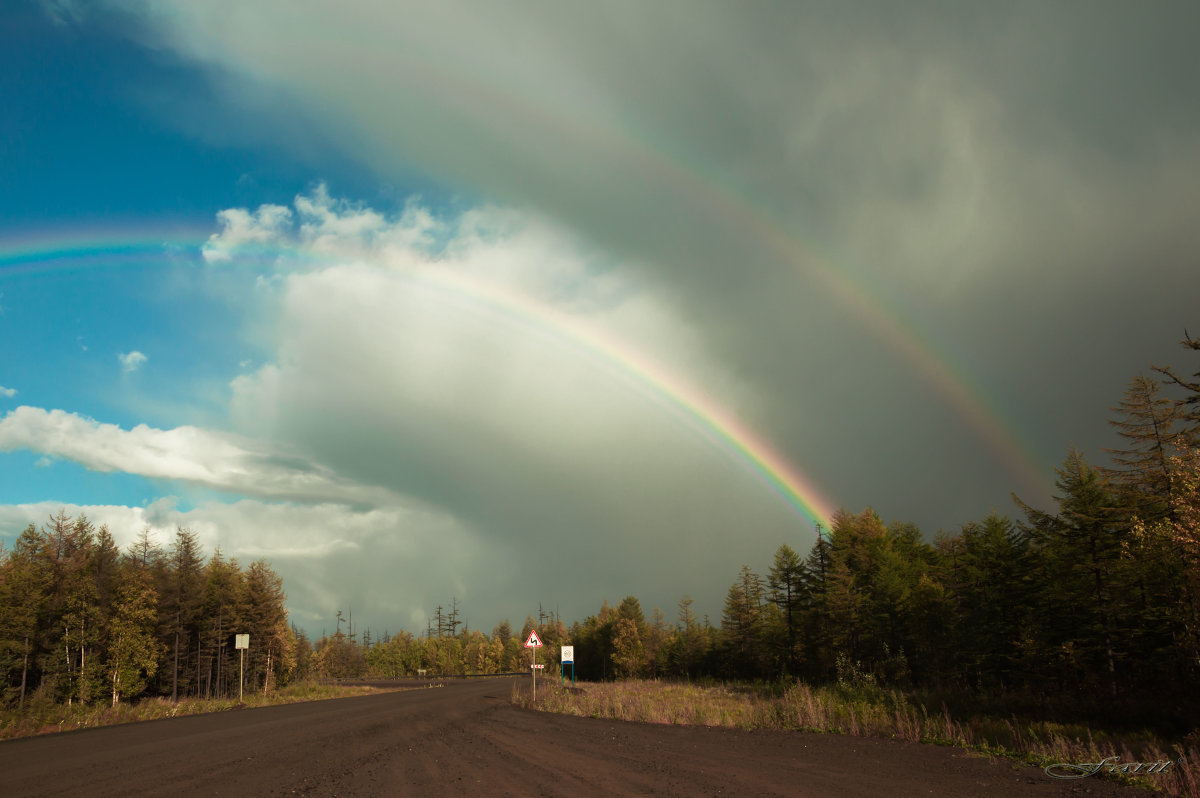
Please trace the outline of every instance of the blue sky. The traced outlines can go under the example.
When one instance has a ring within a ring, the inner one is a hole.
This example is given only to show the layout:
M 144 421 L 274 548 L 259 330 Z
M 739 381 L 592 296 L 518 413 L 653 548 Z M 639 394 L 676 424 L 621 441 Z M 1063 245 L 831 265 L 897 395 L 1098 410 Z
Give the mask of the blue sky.
M 468 1 L 406 6 L 365 1 L 298 8 L 288 2 L 17 2 L 0 11 L 0 533 L 5 540 L 62 506 L 108 525 L 121 543 L 147 525 L 164 540 L 181 524 L 240 560 L 267 558 L 285 578 L 294 620 L 313 629 L 348 605 L 378 628 L 421 630 L 429 609 L 456 596 L 483 625 L 523 618 L 540 601 L 577 617 L 630 593 L 669 610 L 686 593 L 712 616 L 742 563 L 762 570 L 782 542 L 805 552 L 814 539 L 812 510 L 876 508 L 887 520 L 914 521 L 929 535 L 1012 507 L 1010 493 L 1048 507 L 1056 465 L 1074 444 L 1098 462 L 1116 441 L 1106 423 L 1128 380 L 1155 363 L 1187 363 L 1176 341 L 1197 325 L 1195 207 L 1200 207 L 1200 118 L 1192 4 L 1096 5 L 1086 20 L 1044 3 L 925 5 L 895 16 L 887 5 L 670 3 L 493 7 Z

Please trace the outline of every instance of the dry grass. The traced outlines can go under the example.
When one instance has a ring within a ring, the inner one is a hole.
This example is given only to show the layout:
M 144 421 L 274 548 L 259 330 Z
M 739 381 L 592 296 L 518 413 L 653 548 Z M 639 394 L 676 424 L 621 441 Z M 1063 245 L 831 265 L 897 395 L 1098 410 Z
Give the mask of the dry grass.
M 1174 763 L 1162 773 L 1142 777 L 1113 776 L 1175 796 L 1200 797 L 1200 747 L 1195 739 L 1176 746 L 1168 746 L 1147 733 L 1119 740 L 1096 734 L 1081 726 L 991 718 L 954 719 L 945 711 L 930 713 L 924 706 L 911 704 L 903 694 L 876 689 L 816 688 L 800 683 L 783 689 L 776 687 L 703 686 L 652 681 L 590 683 L 569 691 L 548 680 L 539 686 L 536 704 L 526 692 L 514 689 L 514 702 L 530 708 L 573 715 L 653 723 L 822 732 L 879 737 L 957 746 L 1015 758 L 1042 766 L 1057 763 L 1097 763 L 1116 755 L 1121 763 L 1170 761 Z
M 176 703 L 164 698 L 147 698 L 134 703 L 124 702 L 115 707 L 103 703 L 69 706 L 54 704 L 28 707 L 24 713 L 9 711 L 0 715 L 0 740 L 149 720 L 239 709 L 346 697 L 392 691 L 373 687 L 320 685 L 311 683 L 300 683 L 267 694 L 247 694 L 240 703 L 235 699 L 183 699 Z

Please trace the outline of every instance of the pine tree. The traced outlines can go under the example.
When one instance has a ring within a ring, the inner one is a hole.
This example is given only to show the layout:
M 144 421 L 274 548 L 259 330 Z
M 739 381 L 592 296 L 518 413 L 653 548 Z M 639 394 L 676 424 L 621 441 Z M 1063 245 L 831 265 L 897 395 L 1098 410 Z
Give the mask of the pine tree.
M 19 536 L 5 559 L 0 576 L 0 672 L 6 676 L 6 684 L 16 695 L 18 706 L 22 708 L 29 688 L 31 670 L 37 670 L 44 608 L 47 604 L 52 581 L 46 536 L 30 524 Z
M 1122 541 L 1122 526 L 1113 522 L 1115 501 L 1109 484 L 1100 472 L 1089 464 L 1079 451 L 1072 449 L 1057 474 L 1059 514 L 1052 516 L 1025 506 L 1029 522 L 1026 528 L 1035 546 L 1035 553 L 1046 570 L 1041 582 L 1043 615 L 1042 626 L 1058 644 L 1060 652 L 1068 652 L 1067 665 L 1094 674 L 1104 673 L 1110 693 L 1115 697 L 1118 691 L 1116 668 L 1116 642 L 1125 636 L 1118 634 L 1123 618 L 1116 600 L 1125 594 L 1117 580 Z M 1075 650 L 1083 660 L 1075 659 Z
M 1127 449 L 1109 449 L 1116 467 L 1101 469 L 1102 473 L 1110 477 L 1125 499 L 1131 513 L 1144 520 L 1154 521 L 1168 513 L 1173 493 L 1172 456 L 1176 453 L 1177 421 L 1181 408 L 1179 404 L 1161 395 L 1161 384 L 1142 375 L 1132 380 L 1120 405 L 1112 410 L 1120 415 L 1109 422 L 1128 443 Z
M 786 649 L 783 658 L 788 673 L 793 674 L 797 673 L 798 649 L 798 637 L 797 632 L 805 596 L 805 572 L 804 565 L 797 553 L 784 543 L 776 552 L 768 577 L 768 584 L 772 601 L 779 609 L 782 614 L 786 632 Z
M 1185 664 L 1181 670 L 1193 684 L 1200 681 L 1200 449 L 1181 443 L 1179 453 L 1173 457 L 1174 491 L 1169 516 L 1151 524 L 1136 523 L 1131 536 L 1130 561 L 1140 564 L 1148 563 L 1161 580 L 1151 594 L 1160 596 L 1159 601 L 1144 602 L 1152 611 L 1157 605 L 1159 618 L 1170 621 L 1166 627 L 1180 630 L 1178 637 Z
M 203 597 L 202 566 L 203 562 L 197 537 L 193 531 L 179 526 L 168 557 L 169 568 L 164 572 L 164 583 L 161 592 L 161 616 L 170 637 L 171 653 L 171 691 L 172 701 L 178 701 L 181 664 L 182 657 L 185 670 L 192 649 L 191 641 L 196 632 L 196 624 Z M 187 675 L 185 671 L 185 691 L 187 688 Z
M 97 532 L 91 559 L 91 568 L 96 587 L 98 600 L 103 613 L 107 616 L 113 600 L 120 570 L 120 552 L 107 526 L 102 524 Z
M 817 538 L 804 564 L 803 588 L 804 608 L 801 618 L 802 637 L 806 643 L 803 658 L 806 669 L 811 677 L 819 679 L 827 678 L 832 675 L 835 663 L 835 655 L 832 637 L 833 628 L 829 615 L 828 592 L 832 567 L 830 545 L 822 526 L 817 524 Z M 838 515 L 844 514 L 840 509 Z
M 613 628 L 612 639 L 612 659 L 615 675 L 619 678 L 626 678 L 635 677 L 641 674 L 645 656 L 644 645 L 637 625 L 631 618 L 622 616 L 618 618 Z
M 677 674 L 689 678 L 694 674 L 707 652 L 707 639 L 697 620 L 695 613 L 692 608 L 693 599 L 685 594 L 678 603 L 678 623 L 673 650 L 674 667 Z
M 1173 367 L 1153 366 L 1154 370 L 1166 377 L 1171 383 L 1185 391 L 1185 396 L 1178 401 L 1180 421 L 1186 425 L 1183 431 L 1189 445 L 1194 446 L 1200 444 L 1200 370 L 1193 374 L 1191 379 L 1183 377 Z M 1185 331 L 1185 337 L 1180 343 L 1185 349 L 1200 352 L 1200 339 L 1194 339 Z
M 247 652 L 251 671 L 261 675 L 263 693 L 270 692 L 281 676 L 286 676 L 288 663 L 294 660 L 294 640 L 290 635 L 281 578 L 262 559 L 251 564 L 245 577 L 245 614 L 246 629 L 251 636 L 254 653 Z M 347 640 L 347 646 L 354 650 L 348 653 L 353 663 L 347 676 L 360 676 L 363 664 L 362 653 L 352 641 Z
M 200 616 L 201 649 L 203 661 L 201 665 L 201 679 L 203 683 L 203 694 L 207 696 L 223 696 L 231 694 L 237 672 L 236 654 L 232 644 L 234 634 L 245 630 L 242 615 L 241 599 L 244 593 L 244 576 L 236 560 L 228 560 L 216 549 L 203 571 L 204 585 Z
M 957 640 L 953 648 L 960 663 L 960 672 L 969 675 L 975 688 L 1011 685 L 1015 674 L 1012 658 L 1015 643 L 1020 637 L 1028 603 L 1023 577 L 1027 568 L 1024 540 L 1010 520 L 992 513 L 982 522 L 967 523 L 952 543 L 944 544 L 943 551 L 952 547 L 953 567 L 949 580 L 958 611 Z
M 155 633 L 157 614 L 157 598 L 148 573 L 137 567 L 127 567 L 124 576 L 117 585 L 110 628 L 106 670 L 111 689 L 112 705 L 116 706 L 121 698 L 137 695 L 145 689 L 147 678 L 153 676 L 157 668 L 162 647 Z
M 162 557 L 161 549 L 154 540 L 149 526 L 143 526 L 133 544 L 125 555 L 128 560 L 135 563 L 144 570 L 150 570 L 156 568 Z
M 738 579 L 728 590 L 722 616 L 722 628 L 725 645 L 725 650 L 731 673 L 743 678 L 753 678 L 759 675 L 759 644 L 763 626 L 762 621 L 763 588 L 761 578 L 747 566 L 743 564 Z
M 69 704 L 90 699 L 96 673 L 95 662 L 88 659 L 94 654 L 99 635 L 95 584 L 87 567 L 94 547 L 94 529 L 84 516 L 72 519 L 61 510 L 49 519 L 49 527 L 44 527 L 45 548 L 51 579 L 46 604 L 42 609 L 42 637 L 40 644 L 46 656 L 41 661 L 42 681 Z

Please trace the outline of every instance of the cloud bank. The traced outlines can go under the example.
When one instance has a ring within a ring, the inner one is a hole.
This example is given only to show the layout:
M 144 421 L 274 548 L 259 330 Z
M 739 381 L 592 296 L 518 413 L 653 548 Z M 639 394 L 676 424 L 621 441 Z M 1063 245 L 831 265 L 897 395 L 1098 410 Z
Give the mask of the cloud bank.
M 22 446 L 106 468 L 135 468 L 205 485 L 230 485 L 243 470 L 258 502 L 339 508 L 350 528 L 371 513 L 428 507 L 458 532 L 424 540 L 420 563 L 396 560 L 394 581 L 465 594 L 518 618 L 536 596 L 584 611 L 629 591 L 668 607 L 684 592 L 719 597 L 741 562 L 762 565 L 781 541 L 805 549 L 812 533 L 665 389 L 675 375 L 758 432 L 835 504 L 917 522 L 929 533 L 1011 507 L 1010 491 L 1043 506 L 1054 492 L 1052 467 L 1073 443 L 1098 455 L 1125 382 L 1153 362 L 1173 362 L 1182 328 L 1195 325 L 1196 207 L 1200 207 L 1200 108 L 1195 99 L 1197 5 L 1095 3 L 1088 12 L 1035 2 L 898 9 L 894 4 L 548 3 L 492 4 L 453 0 L 417 9 L 356 0 L 335 6 L 272 1 L 112 0 L 114 28 L 210 82 L 215 102 L 184 94 L 153 112 L 202 141 L 262 142 L 307 164 L 310 150 L 353 161 L 395 188 L 416 173 L 466 200 L 443 209 L 341 199 L 325 189 L 222 212 L 202 254 L 208 279 L 243 311 L 257 369 L 231 379 L 219 433 L 182 418 L 171 430 L 108 430 L 83 419 L 30 408 L 5 433 Z M 333 548 L 324 585 L 351 584 L 349 547 Z M 406 541 L 405 524 L 379 521 L 388 541 Z M 121 454 L 108 459 L 92 444 L 107 434 Z M 658 365 L 649 380 L 628 366 L 639 357 Z
M 255 290 L 270 322 L 246 329 L 270 355 L 266 363 L 229 383 L 228 432 L 194 426 L 125 429 L 64 411 L 21 406 L 0 420 L 0 450 L 24 449 L 100 471 L 129 473 L 246 496 L 233 503 L 205 502 L 183 513 L 170 503 L 128 508 L 77 507 L 94 520 L 110 519 L 128 532 L 148 523 L 166 537 L 175 523 L 201 531 L 202 540 L 236 557 L 268 557 L 285 576 L 295 611 L 314 619 L 346 605 L 379 612 L 377 622 L 423 626 L 419 612 L 456 596 L 471 606 L 519 621 L 541 601 L 578 614 L 637 590 L 649 606 L 670 606 L 703 583 L 724 581 L 748 548 L 765 558 L 783 540 L 812 534 L 812 524 L 678 399 L 682 385 L 749 423 L 762 408 L 756 397 L 705 350 L 702 336 L 622 263 L 593 249 L 538 215 L 486 206 L 441 219 L 413 202 L 393 217 L 331 196 L 322 186 L 285 208 L 223 211 L 202 259 L 234 301 Z M 12 508 L 14 522 L 40 522 L 58 507 L 48 504 Z M 634 357 L 653 366 L 642 372 L 630 366 Z
M 1129 376 L 1169 348 L 1193 314 L 1186 278 L 1198 255 L 1190 209 L 1200 204 L 1200 111 L 1187 78 L 1200 64 L 1183 32 L 1199 23 L 1195 6 L 1169 3 L 1152 14 L 1121 4 L 1099 4 L 1086 18 L 1039 2 L 899 12 L 889 4 L 764 4 L 751 10 L 708 2 L 547 7 L 532 1 L 503 9 L 464 0 L 416 10 L 362 0 L 329 8 L 276 1 L 163 3 L 117 3 L 144 17 L 146 40 L 218 75 L 239 77 L 221 110 L 231 122 L 287 145 L 308 146 L 294 131 L 320 130 L 347 156 L 396 179 L 415 170 L 509 206 L 532 209 L 622 262 L 704 340 L 702 346 L 741 380 L 769 413 L 761 426 L 796 459 L 819 458 L 825 478 L 846 505 L 879 504 L 931 526 L 1005 505 L 1011 488 L 1044 500 L 1066 442 L 1088 439 Z M 909 456 L 922 440 L 921 489 L 891 488 L 893 464 Z M 1086 348 L 1062 333 L 1064 313 L 1093 332 Z M 1062 400 L 1048 403 L 1045 390 L 1072 363 Z M 1018 462 L 996 445 L 1002 436 L 1026 441 Z M 873 458 L 845 452 L 847 441 L 872 441 Z M 1106 397 L 1091 416 L 1078 407 L 1095 396 Z M 232 239 L 251 221 L 230 219 Z
M 0 419 L 0 452 L 24 449 L 50 457 L 71 460 L 91 470 L 135 474 L 156 479 L 176 480 L 222 491 L 265 497 L 309 501 L 377 502 L 388 497 L 386 492 L 338 479 L 327 469 L 265 444 L 191 426 L 162 431 L 140 424 L 129 431 L 63 411 L 20 406 Z

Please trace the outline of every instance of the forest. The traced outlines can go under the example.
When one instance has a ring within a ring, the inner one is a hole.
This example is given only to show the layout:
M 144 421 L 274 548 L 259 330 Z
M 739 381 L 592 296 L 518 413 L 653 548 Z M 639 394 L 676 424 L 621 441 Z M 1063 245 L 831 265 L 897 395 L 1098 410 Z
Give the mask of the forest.
M 539 659 L 554 668 L 559 644 L 573 644 L 579 679 L 786 680 L 878 686 L 962 700 L 975 709 L 1147 725 L 1179 735 L 1200 726 L 1200 372 L 1190 378 L 1167 366 L 1131 380 L 1110 421 L 1122 443 L 1099 465 L 1072 449 L 1058 468 L 1054 509 L 1034 508 L 1016 496 L 1014 517 L 993 514 L 928 540 L 914 524 L 885 522 L 876 511 L 838 512 L 805 554 L 782 544 L 765 574 L 743 565 L 728 589 L 720 618 L 696 617 L 690 597 L 681 598 L 671 618 L 657 607 L 647 615 L 634 595 L 568 626 L 553 613 L 526 618 L 520 630 L 503 620 L 488 633 L 462 624 L 457 600 L 436 609 L 423 634 L 359 632 L 339 611 L 334 632 L 313 642 L 288 623 L 282 582 L 264 561 L 245 568 L 215 552 L 205 563 L 193 532 L 181 528 L 167 551 L 159 551 L 145 529 L 129 551 L 119 553 L 108 530 L 60 513 L 39 529 L 29 526 L 0 560 L 0 669 L 5 707 L 19 708 L 30 702 L 116 702 L 141 696 L 219 696 L 237 693 L 238 661 L 232 634 L 249 632 L 254 643 L 245 654 L 246 690 L 265 691 L 303 679 L 468 674 L 527 672 L 533 654 L 521 644 L 534 627 L 546 645 Z M 1185 351 L 1200 353 L 1200 340 L 1184 337 Z
M 281 578 L 262 560 L 244 568 L 215 551 L 206 563 L 194 532 L 181 528 L 165 553 L 154 543 L 147 527 L 125 554 L 119 551 L 107 526 L 94 527 L 85 517 L 71 518 L 61 511 L 39 529 L 30 524 L 0 561 L 0 672 L 4 680 L 4 705 L 21 711 L 26 705 L 112 703 L 145 695 L 213 697 L 237 696 L 242 677 L 248 690 L 270 692 L 295 674 L 297 639 L 288 622 Z M 241 658 L 234 635 L 248 633 L 253 643 Z

